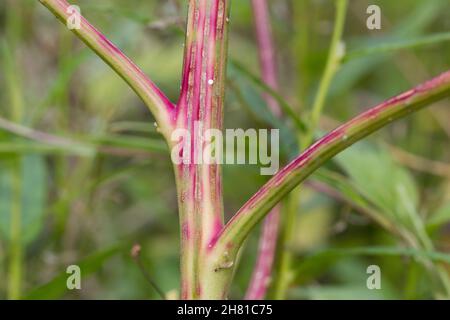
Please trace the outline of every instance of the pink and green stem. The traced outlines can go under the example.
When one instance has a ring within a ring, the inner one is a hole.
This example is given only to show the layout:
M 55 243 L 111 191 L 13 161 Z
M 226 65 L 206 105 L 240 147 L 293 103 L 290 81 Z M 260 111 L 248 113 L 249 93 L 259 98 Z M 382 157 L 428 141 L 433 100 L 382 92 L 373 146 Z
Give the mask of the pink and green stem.
M 164 94 L 145 74 L 141 69 L 137 66 L 115 45 L 109 40 L 93 26 L 81 15 L 81 20 L 80 29 L 74 29 L 71 31 L 75 34 L 117 73 L 120 77 L 124 79 L 128 84 L 145 103 L 152 113 L 156 120 L 162 134 L 169 139 L 172 128 L 172 119 L 175 112 L 175 107 Z M 70 9 L 71 4 L 64 0 L 38 0 L 52 12 L 65 25 L 72 13 Z
M 220 164 L 196 164 L 193 160 L 202 157 L 205 144 L 196 137 L 196 132 L 204 138 L 206 130 L 213 129 L 223 131 L 223 111 L 226 70 L 228 17 L 229 5 L 229 0 L 191 0 L 189 3 L 184 63 L 180 98 L 177 106 L 176 129 L 187 129 L 191 134 L 190 141 L 186 143 L 180 153 L 186 152 L 185 148 L 190 148 L 191 162 L 184 164 L 175 165 L 180 214 L 182 286 L 181 295 L 183 299 L 222 298 L 227 294 L 218 288 L 209 275 L 218 273 L 208 267 L 209 244 L 223 228 L 222 180 Z
M 271 279 L 280 222 L 281 206 L 280 204 L 273 208 L 264 221 L 260 238 L 257 258 L 256 263 L 245 298 L 249 300 L 259 300 L 264 299 Z M 252 0 L 252 6 L 255 23 L 256 37 L 258 44 L 258 48 L 262 78 L 266 85 L 274 90 L 278 90 L 278 84 L 275 51 L 273 43 L 271 25 L 269 15 L 268 5 L 266 0 Z M 276 116 L 281 117 L 281 109 L 277 101 L 269 94 L 265 94 L 264 98 L 272 113 Z
M 221 233 L 213 244 L 213 248 L 219 252 L 225 250 L 234 257 L 251 230 L 262 220 L 278 202 L 325 163 L 339 153 L 365 137 L 390 123 L 450 95 L 450 70 L 433 79 L 372 108 L 351 120 L 324 136 L 307 149 L 289 164 L 282 169 L 257 192 L 234 216 L 227 224 Z

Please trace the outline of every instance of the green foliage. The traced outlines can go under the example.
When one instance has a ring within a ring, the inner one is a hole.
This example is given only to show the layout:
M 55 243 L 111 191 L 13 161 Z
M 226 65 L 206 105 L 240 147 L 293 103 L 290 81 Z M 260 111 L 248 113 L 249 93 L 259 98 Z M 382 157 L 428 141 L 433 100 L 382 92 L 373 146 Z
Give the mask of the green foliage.
M 17 204 L 20 217 L 21 240 L 24 244 L 28 244 L 37 238 L 44 224 L 45 210 L 47 202 L 48 188 L 48 173 L 46 163 L 42 156 L 36 155 L 26 155 L 18 159 L 20 166 L 17 170 L 18 176 L 17 178 L 14 166 L 3 159 L 0 174 L 0 235 L 7 241 L 11 241 L 11 222 L 16 199 L 20 199 L 20 203 Z M 19 187 L 15 185 L 19 179 Z
M 0 120 L 0 298 L 16 296 L 31 299 L 92 298 L 157 298 L 128 254 L 119 255 L 130 242 L 141 243 L 143 260 L 151 278 L 163 289 L 176 295 L 178 284 L 178 223 L 175 186 L 166 146 L 153 124 L 154 120 L 142 103 L 117 76 L 34 0 L 22 1 L 0 1 L 0 118 L 16 126 L 12 129 Z M 310 180 L 327 188 L 316 189 L 313 183 L 302 186 L 297 215 L 300 222 L 294 228 L 296 236 L 287 246 L 294 255 L 292 267 L 295 276 L 287 298 L 324 299 L 364 298 L 375 299 L 440 297 L 450 259 L 446 252 L 449 239 L 448 226 L 450 222 L 449 177 L 400 159 L 384 145 L 391 144 L 413 155 L 447 164 L 450 158 L 448 145 L 450 113 L 446 102 L 389 127 L 366 142 L 356 145 L 318 171 Z M 309 127 L 308 116 L 326 61 L 335 9 L 326 1 L 279 1 L 270 1 L 281 88 L 278 93 L 265 86 L 260 77 L 250 1 L 232 1 L 229 83 L 224 117 L 229 128 L 271 127 L 281 129 L 281 148 L 284 163 L 299 152 L 298 140 Z M 365 2 L 351 1 L 343 38 L 347 51 L 328 93 L 316 137 L 369 107 L 447 69 L 450 52 L 448 26 L 450 9 L 448 0 L 410 0 L 406 6 L 402 1 L 379 0 L 383 14 L 382 31 L 367 31 L 365 24 Z M 181 30 L 185 13 L 183 1 L 80 0 L 79 4 L 89 20 L 117 44 L 176 102 L 179 90 L 184 36 Z M 264 182 L 255 168 L 246 166 L 224 166 L 225 211 L 228 219 Z M 248 243 L 230 298 L 242 298 L 257 247 L 256 232 Z M 80 264 L 86 290 L 73 294 L 66 290 L 66 266 Z M 368 264 L 379 264 L 383 271 L 383 291 L 370 293 L 364 286 Z M 280 120 L 272 114 L 262 98 L 263 93 L 277 99 L 284 111 Z M 308 233 L 299 234 L 305 217 L 311 213 Z
M 378 43 L 374 45 L 370 45 L 365 48 L 352 50 L 351 52 L 347 53 L 343 59 L 344 62 L 354 59 L 364 57 L 370 55 L 377 55 L 387 53 L 391 53 L 403 49 L 418 48 L 426 46 L 435 45 L 439 44 L 443 42 L 450 41 L 450 33 L 445 32 L 443 33 L 430 35 L 430 36 L 419 37 L 414 39 L 402 40 L 401 41 L 395 40 L 388 41 L 385 43 Z
M 378 210 L 388 216 L 395 224 L 399 224 L 412 231 L 416 226 L 423 227 L 422 222 L 417 210 L 419 201 L 418 191 L 414 180 L 407 170 L 395 163 L 387 151 L 382 148 L 376 148 L 364 143 L 361 143 L 343 152 L 336 157 L 338 163 L 348 174 L 360 194 L 376 206 Z
M 450 203 L 447 203 L 437 210 L 436 211 L 435 213 L 431 215 L 430 219 L 428 219 L 427 223 L 428 225 L 433 227 L 442 226 L 450 222 Z

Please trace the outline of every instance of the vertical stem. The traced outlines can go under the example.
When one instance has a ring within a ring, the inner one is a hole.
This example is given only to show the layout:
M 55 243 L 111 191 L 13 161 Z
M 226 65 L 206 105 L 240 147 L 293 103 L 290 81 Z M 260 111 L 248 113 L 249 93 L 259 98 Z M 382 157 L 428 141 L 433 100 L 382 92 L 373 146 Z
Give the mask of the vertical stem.
M 290 251 L 289 245 L 292 241 L 295 234 L 297 222 L 297 217 L 301 187 L 298 187 L 292 191 L 287 198 L 286 203 L 287 204 L 284 211 L 283 218 L 282 231 L 280 235 L 279 247 L 278 252 L 276 270 L 274 273 L 274 283 L 271 289 L 271 298 L 281 300 L 285 298 L 288 289 L 291 282 L 291 271 L 292 255 Z
M 23 254 L 23 249 L 21 235 L 22 235 L 21 228 L 22 223 L 21 210 L 21 157 L 17 157 L 18 162 L 14 163 L 10 177 L 11 189 L 12 194 L 10 221 L 10 236 L 8 284 L 8 299 L 13 300 L 20 299 L 22 278 Z
M 258 252 L 258 257 L 246 295 L 244 299 L 251 300 L 259 300 L 264 299 L 265 296 L 270 283 L 275 255 L 278 235 L 280 215 L 280 204 L 271 211 L 264 221 L 263 227 L 260 238 Z
M 298 82 L 297 86 L 298 98 L 299 101 L 307 101 L 307 97 L 309 93 L 309 85 L 311 81 L 311 72 L 308 67 L 309 62 L 308 59 L 308 53 L 310 48 L 311 42 L 310 38 L 312 26 L 311 22 L 316 20 L 314 10 L 312 10 L 310 1 L 298 1 L 292 4 L 292 18 L 293 28 L 298 31 L 298 35 L 293 40 L 293 53 L 297 59 L 297 66 Z M 304 102 L 297 111 L 301 112 L 305 106 Z
M 345 23 L 348 0 L 336 0 L 336 12 L 332 38 L 324 73 L 323 74 L 314 101 L 311 112 L 311 122 L 306 135 L 304 139 L 299 138 L 300 150 L 306 147 L 313 141 L 314 135 L 318 125 L 319 119 L 322 113 L 328 92 L 332 81 L 339 67 L 343 52 L 342 43 L 342 39 Z M 299 187 L 289 195 L 289 205 L 283 226 L 283 232 L 280 243 L 279 263 L 278 261 L 275 285 L 273 289 L 273 295 L 275 299 L 284 299 L 291 280 L 290 275 L 292 256 L 291 252 L 285 248 L 291 242 L 295 231 L 295 227 L 297 219 L 298 205 L 300 194 Z
M 315 97 L 311 113 L 311 127 L 309 135 L 306 140 L 305 146 L 307 146 L 313 138 L 315 130 L 317 126 L 324 106 L 331 82 L 333 79 L 338 69 L 345 50 L 341 41 L 345 24 L 348 0 L 336 0 L 336 16 L 334 25 L 334 29 L 325 70 L 320 82 L 318 90 Z
M 10 227 L 9 259 L 8 270 L 8 284 L 7 295 L 8 299 L 15 300 L 20 299 L 23 274 L 23 253 L 24 249 L 22 241 L 22 218 L 21 179 L 22 157 L 18 156 L 13 158 L 10 175 L 9 174 L 11 188 Z M 3 64 L 8 96 L 11 109 L 11 119 L 15 122 L 19 123 L 23 121 L 24 113 L 24 106 L 22 85 L 21 84 L 19 62 L 16 53 L 21 31 L 22 19 L 20 6 L 15 1 L 9 0 L 7 4 L 8 13 L 7 17 L 6 34 L 6 40 L 2 45 Z
M 253 15 L 254 15 L 256 33 L 259 50 L 258 50 L 260 62 L 262 78 L 266 84 L 268 86 L 274 90 L 278 90 L 278 74 L 276 64 L 276 58 L 273 40 L 271 24 L 269 14 L 268 5 L 266 0 L 252 0 Z M 265 100 L 268 104 L 272 112 L 277 116 L 281 116 L 281 110 L 279 105 L 275 99 L 269 94 L 265 94 Z
M 179 153 L 186 161 L 175 166 L 180 212 L 181 250 L 181 295 L 182 299 L 222 298 L 226 294 L 222 288 L 208 278 L 208 274 L 214 274 L 216 268 L 208 266 L 208 247 L 210 243 L 223 228 L 222 182 L 220 164 L 204 164 L 203 154 L 206 144 L 203 138 L 207 130 L 213 129 L 222 131 L 223 125 L 223 111 L 227 49 L 227 34 L 229 0 L 190 0 L 189 2 L 184 62 L 181 92 L 177 110 L 176 128 L 190 132 L 188 141 L 184 141 Z
M 270 282 L 277 242 L 280 218 L 281 205 L 276 205 L 264 221 L 259 243 L 258 254 L 256 263 L 245 298 L 249 300 L 257 300 L 264 299 Z M 252 4 L 258 47 L 262 78 L 266 85 L 275 90 L 278 89 L 277 69 L 276 64 L 275 51 L 273 43 L 271 25 L 269 15 L 268 5 L 266 0 L 252 0 Z M 278 103 L 272 96 L 265 94 L 264 99 L 275 116 L 281 116 L 281 109 Z

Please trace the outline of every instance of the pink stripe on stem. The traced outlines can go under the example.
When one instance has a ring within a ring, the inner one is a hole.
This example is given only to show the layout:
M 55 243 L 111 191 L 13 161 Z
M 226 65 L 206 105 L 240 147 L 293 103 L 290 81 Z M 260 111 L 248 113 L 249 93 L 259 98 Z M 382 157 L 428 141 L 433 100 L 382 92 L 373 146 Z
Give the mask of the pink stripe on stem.
M 272 34 L 272 30 L 269 15 L 268 5 L 266 0 L 252 0 L 253 13 L 255 21 L 255 27 L 259 50 L 259 56 L 262 72 L 262 78 L 266 84 L 274 90 L 278 90 L 278 82 L 276 62 L 276 56 L 273 43 Z M 281 108 L 275 99 L 268 94 L 264 94 L 265 100 L 273 113 L 277 116 L 281 116 Z
M 259 300 L 264 299 L 269 285 L 272 271 L 276 248 L 280 219 L 280 206 L 276 205 L 265 219 L 259 244 L 258 255 L 256 266 L 253 272 L 252 278 L 245 297 L 246 300 Z
M 178 192 L 184 196 L 185 201 L 180 202 L 180 218 L 182 227 L 184 223 L 189 227 L 191 238 L 182 238 L 182 253 L 181 257 L 182 281 L 185 285 L 182 289 L 182 298 L 195 299 L 214 296 L 223 296 L 224 292 L 210 292 L 217 290 L 210 281 L 205 279 L 206 260 L 208 259 L 208 245 L 221 231 L 223 227 L 222 181 L 220 167 L 217 163 L 208 164 L 194 160 L 203 160 L 203 154 L 207 143 L 201 140 L 207 130 L 212 129 L 222 130 L 223 99 L 224 99 L 223 89 L 225 78 L 226 40 L 226 24 L 229 5 L 228 0 L 189 0 L 188 15 L 183 71 L 180 97 L 177 106 L 176 129 L 184 129 L 190 132 L 189 143 L 185 148 L 190 148 L 190 163 L 176 166 L 176 172 Z
M 262 231 L 260 238 L 257 260 L 245 298 L 248 300 L 262 300 L 265 296 L 269 285 L 272 272 L 277 240 L 278 236 L 281 208 L 277 204 L 271 211 L 264 221 Z M 278 89 L 278 84 L 275 54 L 272 37 L 272 33 L 268 7 L 266 0 L 252 0 L 252 4 L 255 23 L 255 27 L 259 50 L 259 54 L 262 78 L 265 83 L 274 90 Z M 265 92 L 264 98 L 270 109 L 276 116 L 281 117 L 281 108 L 275 99 Z

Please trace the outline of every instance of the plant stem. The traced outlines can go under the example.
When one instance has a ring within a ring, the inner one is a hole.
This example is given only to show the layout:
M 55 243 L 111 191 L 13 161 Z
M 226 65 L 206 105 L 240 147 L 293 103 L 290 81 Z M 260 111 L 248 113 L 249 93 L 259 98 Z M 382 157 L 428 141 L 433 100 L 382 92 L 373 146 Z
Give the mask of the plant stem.
M 256 264 L 252 274 L 251 280 L 245 296 L 245 300 L 262 300 L 266 295 L 267 290 L 271 281 L 273 265 L 274 264 L 279 227 L 281 215 L 280 211 L 281 207 L 278 205 L 271 211 L 265 219 L 262 229 L 259 242 L 258 254 Z
M 205 137 L 205 132 L 210 129 L 223 130 L 223 111 L 227 47 L 227 40 L 229 0 L 189 0 L 187 30 L 181 92 L 177 110 L 176 128 L 186 130 L 190 133 L 190 141 L 181 141 L 183 147 L 178 151 L 184 156 L 189 152 L 188 161 L 175 165 L 180 214 L 181 246 L 181 295 L 182 299 L 225 298 L 226 290 L 220 285 L 222 281 L 215 278 L 221 275 L 208 262 L 209 257 L 208 246 L 223 227 L 223 214 L 222 181 L 220 165 L 216 163 L 208 164 L 196 160 L 203 157 L 205 145 L 198 137 Z M 172 146 L 180 141 L 172 141 Z
M 241 244 L 255 226 L 271 209 L 276 204 L 295 187 L 307 178 L 317 169 L 337 154 L 363 138 L 397 119 L 403 118 L 409 114 L 450 95 L 450 70 L 433 79 L 387 101 L 365 112 L 349 121 L 320 139 L 281 170 L 254 195 L 236 214 L 228 223 L 216 241 L 212 244 L 217 251 L 227 249 L 234 257 Z
M 317 126 L 324 106 L 331 82 L 335 75 L 339 67 L 341 60 L 345 54 L 343 45 L 341 40 L 344 29 L 346 17 L 346 13 L 348 4 L 348 0 L 336 0 L 336 15 L 333 30 L 334 30 L 324 73 L 321 79 L 311 112 L 311 127 L 308 138 L 306 140 L 306 146 L 311 141 L 314 133 Z
M 345 23 L 348 0 L 337 0 L 336 5 L 336 11 L 332 39 L 324 72 L 321 79 L 318 91 L 315 98 L 312 109 L 312 120 L 304 137 L 299 134 L 299 148 L 302 149 L 307 147 L 312 141 L 320 119 L 331 83 L 339 67 L 340 62 L 343 55 L 342 48 L 342 39 Z M 283 232 L 283 236 L 280 241 L 280 245 L 279 262 L 276 275 L 276 284 L 273 291 L 274 297 L 279 300 L 284 299 L 290 283 L 290 274 L 291 264 L 293 259 L 291 250 L 286 249 L 287 245 L 292 242 L 295 232 L 294 228 L 297 223 L 298 202 L 300 201 L 301 192 L 297 191 L 291 193 L 288 198 L 291 204 L 287 213 L 285 228 Z
M 22 218 L 21 205 L 22 201 L 21 196 L 21 157 L 17 157 L 19 164 L 14 164 L 10 175 L 12 190 L 12 194 L 13 200 L 11 201 L 10 228 L 10 255 L 8 281 L 8 299 L 13 300 L 20 299 L 22 282 L 23 253 L 22 236 Z
M 300 189 L 300 186 L 292 191 L 286 199 L 287 204 L 284 210 L 282 230 L 279 242 L 279 246 L 276 271 L 274 276 L 275 278 L 274 284 L 272 290 L 272 295 L 273 299 L 280 300 L 285 299 L 286 293 L 291 281 L 291 264 L 293 259 L 289 245 L 294 238 L 297 224 L 297 215 L 299 207 Z
M 248 300 L 259 300 L 264 299 L 270 282 L 276 249 L 281 211 L 281 206 L 278 205 L 274 207 L 265 220 L 263 225 L 259 243 L 258 255 L 256 263 L 245 298 Z M 275 57 L 275 50 L 273 45 L 271 25 L 269 15 L 268 5 L 266 0 L 252 0 L 252 5 L 255 22 L 255 26 L 259 50 L 258 49 L 261 68 L 262 78 L 265 84 L 274 90 L 278 89 L 277 71 Z M 275 116 L 281 117 L 281 109 L 278 103 L 273 97 L 266 93 L 264 98 L 269 108 Z
M 24 256 L 24 245 L 22 241 L 22 184 L 21 182 L 23 157 L 17 156 L 11 164 L 10 169 L 8 182 L 11 187 L 11 193 L 10 222 L 9 229 L 10 235 L 9 240 L 9 257 L 7 298 L 11 300 L 16 300 L 20 299 L 21 295 L 23 276 Z M 16 122 L 21 123 L 24 119 L 24 108 L 23 89 L 18 71 L 20 65 L 16 55 L 18 41 L 20 40 L 20 26 L 22 21 L 21 8 L 15 1 L 7 1 L 7 19 L 6 37 L 7 41 L 1 43 L 3 60 L 4 73 L 7 89 L 7 94 L 11 109 L 11 119 Z
M 266 85 L 275 91 L 278 90 L 278 74 L 276 64 L 276 59 L 273 41 L 271 23 L 270 21 L 268 5 L 266 0 L 252 0 L 252 4 L 256 34 L 258 45 L 258 50 L 260 62 L 262 78 Z M 279 117 L 281 116 L 281 109 L 277 101 L 269 94 L 265 94 L 264 98 L 272 112 Z
M 175 107 L 156 85 L 146 76 L 142 70 L 138 67 L 126 56 L 110 41 L 94 27 L 81 15 L 80 18 L 80 28 L 71 30 L 122 78 L 128 83 L 128 84 L 145 103 L 151 111 L 157 122 L 161 133 L 168 139 L 172 128 L 173 114 L 175 111 Z M 72 14 L 70 10 L 70 4 L 65 0 L 38 0 L 45 6 L 63 23 L 65 24 Z

